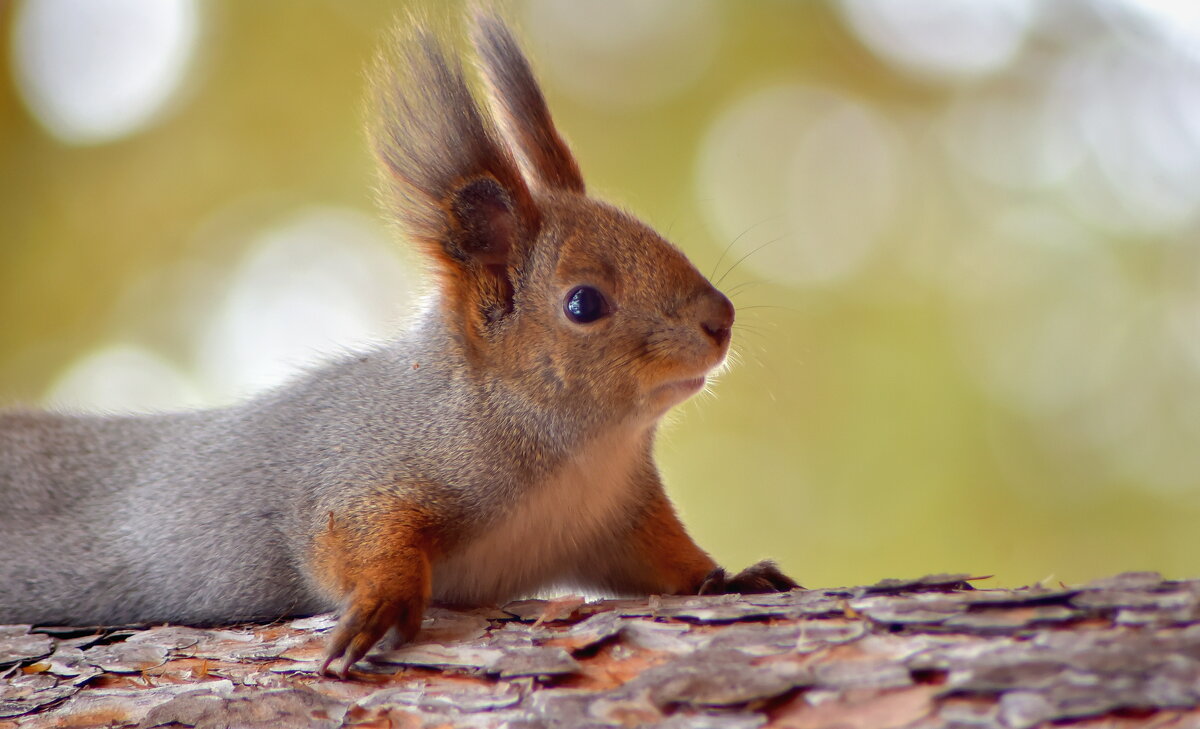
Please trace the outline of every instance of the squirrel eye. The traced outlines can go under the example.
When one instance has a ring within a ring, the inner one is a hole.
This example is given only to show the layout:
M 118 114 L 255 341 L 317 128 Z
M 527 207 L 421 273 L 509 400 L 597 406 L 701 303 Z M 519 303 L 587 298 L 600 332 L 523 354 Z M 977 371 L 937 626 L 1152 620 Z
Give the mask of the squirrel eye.
M 564 310 L 568 318 L 577 323 L 588 323 L 593 322 L 609 313 L 608 304 L 603 294 L 598 290 L 590 286 L 577 286 L 568 293 L 564 305 Z

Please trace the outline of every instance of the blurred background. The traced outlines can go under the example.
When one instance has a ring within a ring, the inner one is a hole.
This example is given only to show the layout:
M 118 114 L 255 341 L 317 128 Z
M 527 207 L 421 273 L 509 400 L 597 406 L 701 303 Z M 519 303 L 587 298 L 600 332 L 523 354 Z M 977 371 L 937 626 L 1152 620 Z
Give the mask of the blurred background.
M 527 0 L 511 7 L 560 125 L 575 149 L 592 190 L 637 213 L 682 247 L 739 305 L 736 363 L 710 394 L 681 407 L 659 440 L 667 485 L 698 541 L 731 567 L 771 555 L 807 586 L 835 586 L 943 570 L 997 575 L 991 584 L 1018 585 L 1046 578 L 1073 582 L 1132 568 L 1200 576 L 1200 6 L 1187 0 L 841 0 L 837 2 L 674 0 Z M 18 0 L 0 3 L 0 402 L 119 412 L 216 405 L 277 385 L 305 363 L 383 338 L 400 326 L 421 286 L 413 261 L 383 226 L 373 204 L 373 169 L 362 132 L 365 69 L 404 2 L 396 0 Z

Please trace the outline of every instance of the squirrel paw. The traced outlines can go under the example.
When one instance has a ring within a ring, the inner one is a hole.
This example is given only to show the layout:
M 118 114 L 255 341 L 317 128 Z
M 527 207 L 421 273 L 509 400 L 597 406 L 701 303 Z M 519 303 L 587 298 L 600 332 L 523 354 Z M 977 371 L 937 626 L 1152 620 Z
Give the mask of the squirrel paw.
M 719 567 L 709 572 L 696 594 L 749 594 L 781 592 L 800 587 L 795 581 L 783 574 L 773 560 L 763 560 L 743 570 L 730 578 L 724 569 Z
M 346 679 L 351 666 L 363 657 L 390 629 L 395 628 L 400 639 L 404 642 L 413 639 L 420 627 L 425 606 L 421 601 L 390 598 L 375 595 L 363 597 L 355 596 L 344 610 L 332 635 L 320 667 L 320 673 Z M 339 670 L 330 671 L 330 665 L 340 657 L 342 661 Z

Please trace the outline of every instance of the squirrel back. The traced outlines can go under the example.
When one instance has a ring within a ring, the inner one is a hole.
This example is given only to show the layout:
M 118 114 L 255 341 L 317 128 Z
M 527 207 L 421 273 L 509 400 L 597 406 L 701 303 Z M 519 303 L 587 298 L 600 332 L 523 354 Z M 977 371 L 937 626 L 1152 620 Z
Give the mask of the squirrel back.
M 491 113 L 476 103 L 462 72 L 433 35 L 416 24 L 378 68 L 372 141 L 380 166 L 384 204 L 406 238 L 421 251 L 436 280 L 436 296 L 415 326 L 393 343 L 337 361 L 236 407 L 195 413 L 121 417 L 18 413 L 0 414 L 0 622 L 101 623 L 161 621 L 212 623 L 342 609 L 324 665 L 341 658 L 341 675 L 390 629 L 400 640 L 414 637 L 427 602 L 490 604 L 561 584 L 623 594 L 765 591 L 796 586 L 768 562 L 729 578 L 688 536 L 665 494 L 652 455 L 655 426 L 666 411 L 696 393 L 727 356 L 734 308 L 677 249 L 639 220 L 588 195 L 577 164 L 555 127 L 530 67 L 504 23 L 479 12 L 472 33 L 488 91 Z

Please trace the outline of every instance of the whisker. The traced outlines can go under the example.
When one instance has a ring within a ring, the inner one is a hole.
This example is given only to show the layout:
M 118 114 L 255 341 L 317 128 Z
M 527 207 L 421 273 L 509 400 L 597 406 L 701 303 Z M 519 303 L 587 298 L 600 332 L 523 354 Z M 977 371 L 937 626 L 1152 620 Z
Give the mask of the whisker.
M 784 235 L 775 238 L 755 248 L 737 260 L 727 270 L 713 285 L 719 286 L 724 279 L 743 262 L 752 255 L 760 251 L 768 246 L 778 242 L 789 236 Z
M 777 214 L 763 219 L 751 225 L 740 233 L 727 245 L 714 265 L 711 274 L 707 277 L 711 281 L 714 275 L 715 276 L 720 264 L 731 249 L 740 239 L 748 233 L 766 222 L 779 218 L 783 214 Z
M 747 332 L 740 342 L 741 346 L 750 351 L 759 352 L 765 352 L 772 339 L 759 332 Z
M 735 326 L 735 331 L 740 334 L 742 333 L 755 335 L 758 336 L 766 336 L 769 333 L 760 328 L 745 326 Z
M 792 313 L 799 313 L 800 309 L 794 307 L 778 305 L 750 305 L 748 306 L 741 306 L 737 307 L 737 311 L 739 312 L 764 309 L 772 309 L 786 311 Z
M 761 280 L 750 280 L 738 284 L 725 291 L 725 295 L 732 299 L 734 297 L 749 287 L 763 285 L 768 282 Z

